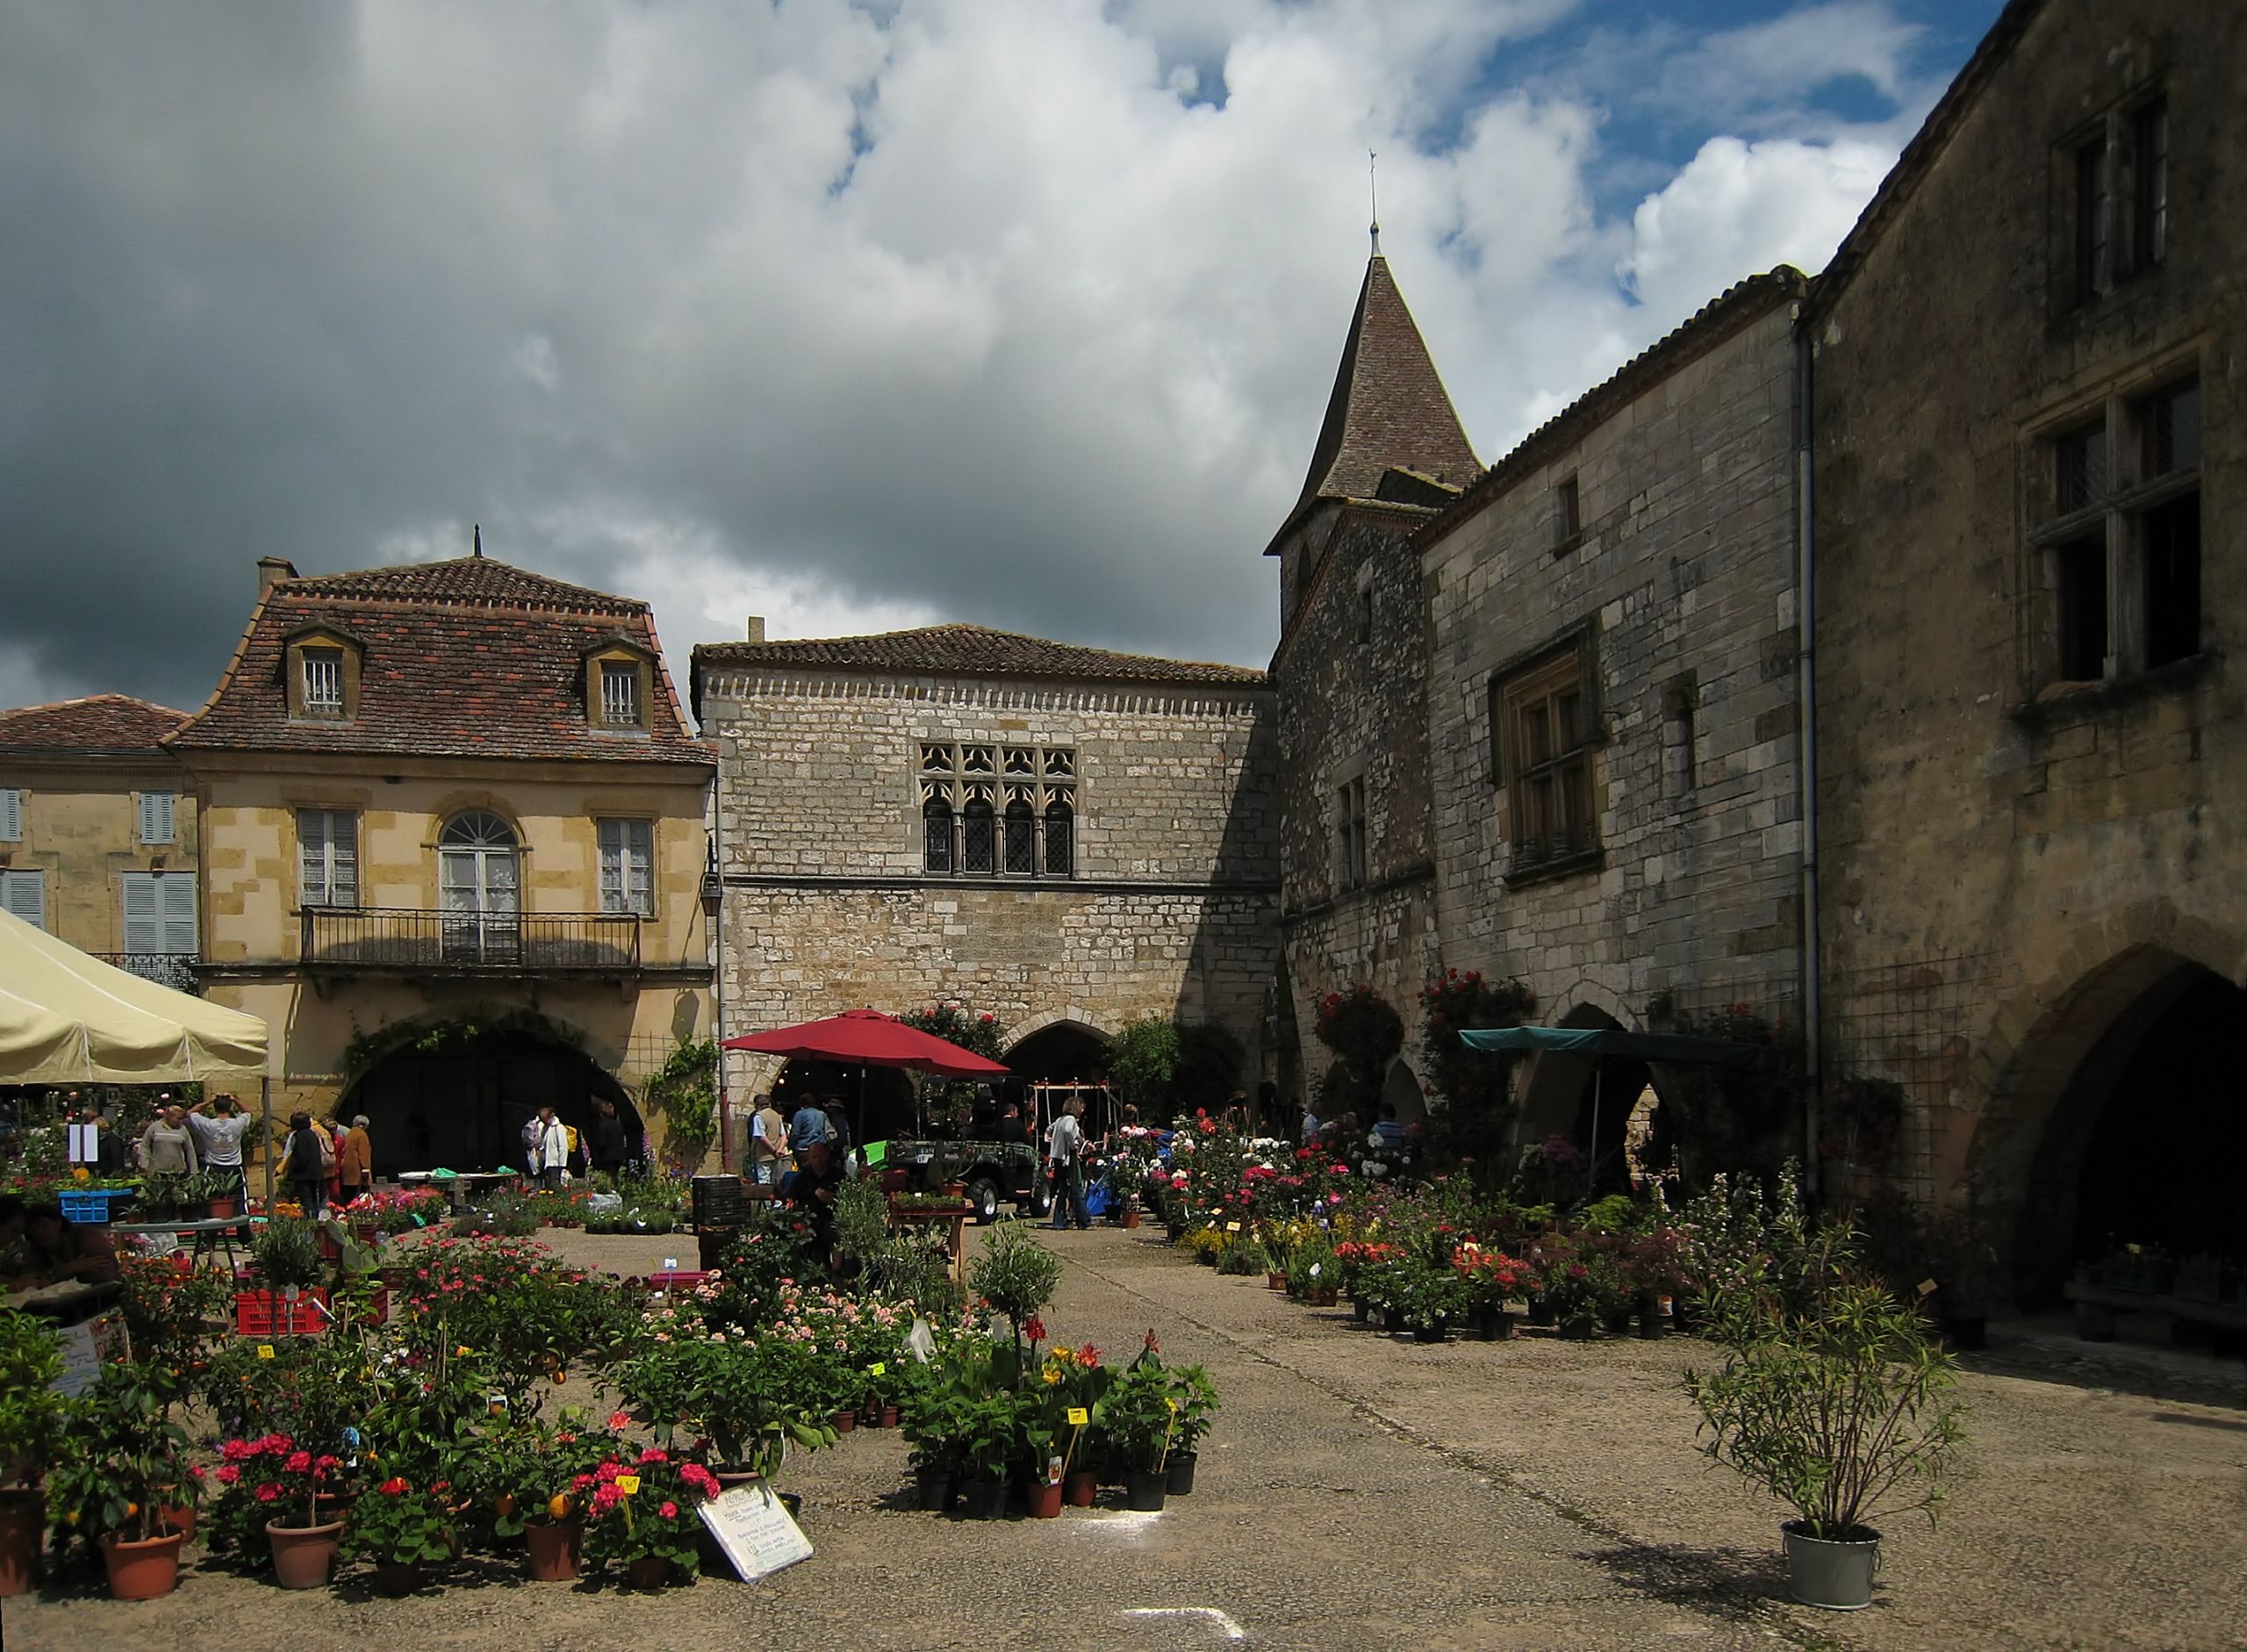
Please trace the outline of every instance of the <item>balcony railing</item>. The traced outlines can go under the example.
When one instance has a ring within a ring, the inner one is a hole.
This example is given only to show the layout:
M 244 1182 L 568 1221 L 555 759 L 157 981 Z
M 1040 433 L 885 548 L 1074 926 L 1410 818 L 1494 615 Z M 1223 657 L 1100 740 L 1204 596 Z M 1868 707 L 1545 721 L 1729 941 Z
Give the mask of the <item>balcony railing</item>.
M 348 969 L 507 972 L 520 973 L 587 973 L 612 974 L 638 971 L 641 960 L 641 917 L 631 914 L 542 914 L 505 915 L 398 909 L 314 908 L 301 914 L 301 959 L 308 966 Z
M 187 994 L 200 994 L 196 970 L 197 953 L 153 953 L 140 952 L 93 954 L 102 962 L 160 985 Z

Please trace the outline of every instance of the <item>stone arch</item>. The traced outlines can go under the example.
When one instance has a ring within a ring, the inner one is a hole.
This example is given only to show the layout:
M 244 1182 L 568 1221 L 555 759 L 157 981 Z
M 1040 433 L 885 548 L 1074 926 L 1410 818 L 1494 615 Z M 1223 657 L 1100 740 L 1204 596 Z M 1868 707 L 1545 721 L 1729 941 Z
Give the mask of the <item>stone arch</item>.
M 2078 1196 L 2087 1156 L 2150 1037 L 2174 1015 L 2205 1015 L 2209 994 L 2246 1012 L 2247 950 L 2230 934 L 2161 903 L 2085 927 L 2049 975 L 2002 998 L 1987 1038 L 1969 1068 L 1966 1095 L 1983 1098 L 1977 1112 L 1949 1140 L 1937 1139 L 1934 1174 L 1996 1271 L 1990 1287 L 2025 1306 L 2053 1303 L 2082 1248 L 2078 1237 Z
M 1000 1059 L 1023 1080 L 1091 1080 L 1105 1070 L 1107 1052 L 1112 1048 L 1115 1036 L 1088 1016 L 1073 1011 L 1037 1016 L 1010 1031 Z
M 1006 1051 L 1010 1052 L 1033 1036 L 1053 1025 L 1063 1023 L 1075 1024 L 1096 1034 L 1105 1042 L 1111 1042 L 1117 1030 L 1094 1012 L 1075 1004 L 1058 1009 L 1036 1013 L 1009 1027 Z
M 1425 1125 L 1427 1117 L 1425 1098 L 1420 1078 L 1407 1058 L 1400 1055 L 1391 1061 L 1384 1079 L 1382 1099 L 1383 1103 L 1396 1107 L 1397 1121 L 1409 1128 L 1417 1124 Z
M 1517 1145 L 1526 1148 L 1560 1136 L 1586 1154 L 1590 1187 L 1627 1186 L 1629 1173 L 1624 1148 L 1631 1113 L 1640 1094 L 1652 1081 L 1645 1063 L 1636 1059 L 1610 1058 L 1600 1065 L 1580 1056 L 1547 1051 L 1533 1057 L 1521 1080 L 1523 1101 L 1517 1126 Z M 1580 982 L 1569 1009 L 1549 1024 L 1568 1029 L 1628 1030 L 1628 1009 L 1612 995 L 1589 982 Z

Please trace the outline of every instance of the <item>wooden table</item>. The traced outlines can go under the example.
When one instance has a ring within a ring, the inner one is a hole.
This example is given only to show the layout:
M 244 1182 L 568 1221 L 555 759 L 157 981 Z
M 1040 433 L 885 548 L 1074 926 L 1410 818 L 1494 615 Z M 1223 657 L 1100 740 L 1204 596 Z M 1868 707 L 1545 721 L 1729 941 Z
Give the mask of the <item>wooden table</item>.
M 951 1270 L 954 1277 L 964 1277 L 964 1234 L 970 1210 L 964 1206 L 957 1210 L 901 1208 L 893 1203 L 888 1213 L 894 1225 L 934 1225 L 949 1223 L 948 1249 Z

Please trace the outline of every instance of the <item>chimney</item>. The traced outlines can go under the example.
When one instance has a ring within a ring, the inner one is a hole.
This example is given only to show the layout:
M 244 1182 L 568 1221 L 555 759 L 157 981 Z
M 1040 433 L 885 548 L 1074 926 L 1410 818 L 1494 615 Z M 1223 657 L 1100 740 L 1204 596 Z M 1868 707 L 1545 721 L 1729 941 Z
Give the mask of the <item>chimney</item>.
M 751 643 L 763 643 L 765 640 L 765 619 L 759 615 L 750 615 L 746 622 L 746 640 Z
M 261 596 L 276 583 L 298 578 L 298 571 L 290 561 L 281 557 L 269 557 L 258 559 L 258 590 Z

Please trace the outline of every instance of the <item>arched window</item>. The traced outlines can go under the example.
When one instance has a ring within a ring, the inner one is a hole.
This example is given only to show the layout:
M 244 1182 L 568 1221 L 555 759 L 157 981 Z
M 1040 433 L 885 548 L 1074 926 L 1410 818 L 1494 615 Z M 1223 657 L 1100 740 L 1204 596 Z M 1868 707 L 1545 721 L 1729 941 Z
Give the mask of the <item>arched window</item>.
M 444 952 L 449 958 L 490 962 L 509 962 L 520 953 L 520 887 L 517 837 L 506 822 L 489 810 L 471 809 L 456 815 L 444 825 L 439 842 L 441 907 Z
M 1036 816 L 1030 803 L 1026 798 L 1017 797 L 1009 801 L 1003 819 L 1003 865 L 1006 874 L 1027 876 L 1034 873 L 1034 845 L 1036 832 Z
M 933 873 L 950 873 L 953 866 L 953 815 L 948 802 L 938 797 L 930 799 L 924 805 L 922 813 L 924 870 Z
M 1045 875 L 1066 877 L 1073 874 L 1073 809 L 1066 798 L 1055 797 L 1049 802 L 1045 814 L 1045 851 L 1043 870 Z
M 996 871 L 995 845 L 995 820 L 991 803 L 979 799 L 967 803 L 963 812 L 962 873 L 970 875 L 990 875 Z

